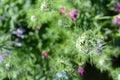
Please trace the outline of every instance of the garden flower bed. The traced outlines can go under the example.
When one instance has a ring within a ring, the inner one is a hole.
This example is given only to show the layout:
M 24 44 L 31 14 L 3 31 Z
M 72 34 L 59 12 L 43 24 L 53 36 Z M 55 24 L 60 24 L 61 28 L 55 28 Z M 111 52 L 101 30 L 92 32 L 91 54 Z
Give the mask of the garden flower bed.
M 1 0 L 0 3 L 0 80 L 120 80 L 120 22 L 120 4 L 119 0 Z

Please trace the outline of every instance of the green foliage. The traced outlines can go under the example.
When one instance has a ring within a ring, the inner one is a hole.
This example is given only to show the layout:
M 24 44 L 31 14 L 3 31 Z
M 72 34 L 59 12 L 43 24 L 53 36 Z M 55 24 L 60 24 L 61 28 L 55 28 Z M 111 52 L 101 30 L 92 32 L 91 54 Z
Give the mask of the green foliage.
M 115 5 L 119 3 L 119 0 L 1 0 L 0 13 L 0 80 L 86 80 L 86 75 L 89 80 L 93 78 L 88 76 L 98 75 L 102 78 L 96 80 L 107 80 L 102 76 L 103 72 L 107 72 L 108 76 L 107 79 L 112 78 L 112 80 L 120 80 L 120 63 L 116 61 L 120 56 L 120 46 L 119 42 L 120 38 L 120 21 L 117 25 L 114 20 L 117 18 L 120 19 L 119 10 L 115 10 Z M 98 73 L 92 74 L 93 69 L 92 71 L 86 71 L 90 69 L 87 68 L 88 64 L 95 67 L 101 74 Z M 85 73 L 79 72 L 78 69 L 82 67 L 85 71 Z

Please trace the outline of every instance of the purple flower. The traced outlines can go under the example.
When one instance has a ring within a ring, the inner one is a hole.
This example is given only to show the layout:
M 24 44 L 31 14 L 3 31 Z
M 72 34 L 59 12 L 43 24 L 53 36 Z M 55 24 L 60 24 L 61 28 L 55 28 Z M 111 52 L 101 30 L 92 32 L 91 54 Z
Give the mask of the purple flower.
M 23 40 L 24 37 L 23 32 L 24 34 L 25 30 L 21 28 L 19 28 L 15 31 L 13 31 L 13 34 L 17 36 L 18 37 L 22 38 Z
M 83 76 L 85 72 L 85 69 L 81 67 L 77 69 L 77 73 L 78 73 Z
M 48 58 L 49 56 L 48 52 L 44 51 L 42 54 L 43 59 L 44 58 Z
M 81 15 L 79 14 L 78 14 L 76 9 L 74 9 L 69 12 L 69 17 L 73 19 L 75 21 L 76 21 L 76 17 Z
M 0 63 L 4 61 L 5 56 L 2 54 L 0 54 Z
M 120 18 L 119 17 L 115 17 L 113 20 L 114 24 L 120 24 Z
M 0 56 L 0 63 L 3 62 L 6 57 L 10 56 L 10 52 L 3 52 L 5 53 L 1 53 Z
M 120 11 L 120 3 L 116 3 L 118 4 L 114 4 L 116 5 L 114 7 L 116 11 Z
M 23 46 L 22 45 L 22 44 L 17 38 L 14 42 L 15 45 L 19 47 Z

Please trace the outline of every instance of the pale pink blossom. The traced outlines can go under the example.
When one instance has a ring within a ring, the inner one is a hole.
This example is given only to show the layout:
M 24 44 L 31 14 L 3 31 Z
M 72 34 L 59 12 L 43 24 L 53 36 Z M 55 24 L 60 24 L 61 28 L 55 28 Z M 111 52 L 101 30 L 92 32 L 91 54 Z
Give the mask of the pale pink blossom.
M 66 12 L 66 10 L 63 6 L 60 10 L 61 15 L 62 14 L 65 14 Z

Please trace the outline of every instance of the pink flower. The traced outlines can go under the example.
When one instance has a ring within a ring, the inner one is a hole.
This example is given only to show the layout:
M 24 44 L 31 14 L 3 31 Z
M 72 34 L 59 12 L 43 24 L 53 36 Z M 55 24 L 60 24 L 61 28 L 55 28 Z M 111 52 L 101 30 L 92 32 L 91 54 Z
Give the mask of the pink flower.
M 63 7 L 60 9 L 60 13 L 63 15 L 66 13 L 66 9 Z
M 78 14 L 76 9 L 75 9 L 71 10 L 69 13 L 69 17 L 73 19 L 75 21 L 76 21 L 76 17 L 81 15 L 79 13 Z
M 84 68 L 81 67 L 77 69 L 77 73 L 78 73 L 83 76 L 85 72 Z
M 45 50 L 42 54 L 43 59 L 44 58 L 48 58 L 49 56 L 48 52 L 45 52 Z
M 114 24 L 120 24 L 120 18 L 116 17 L 113 19 Z

